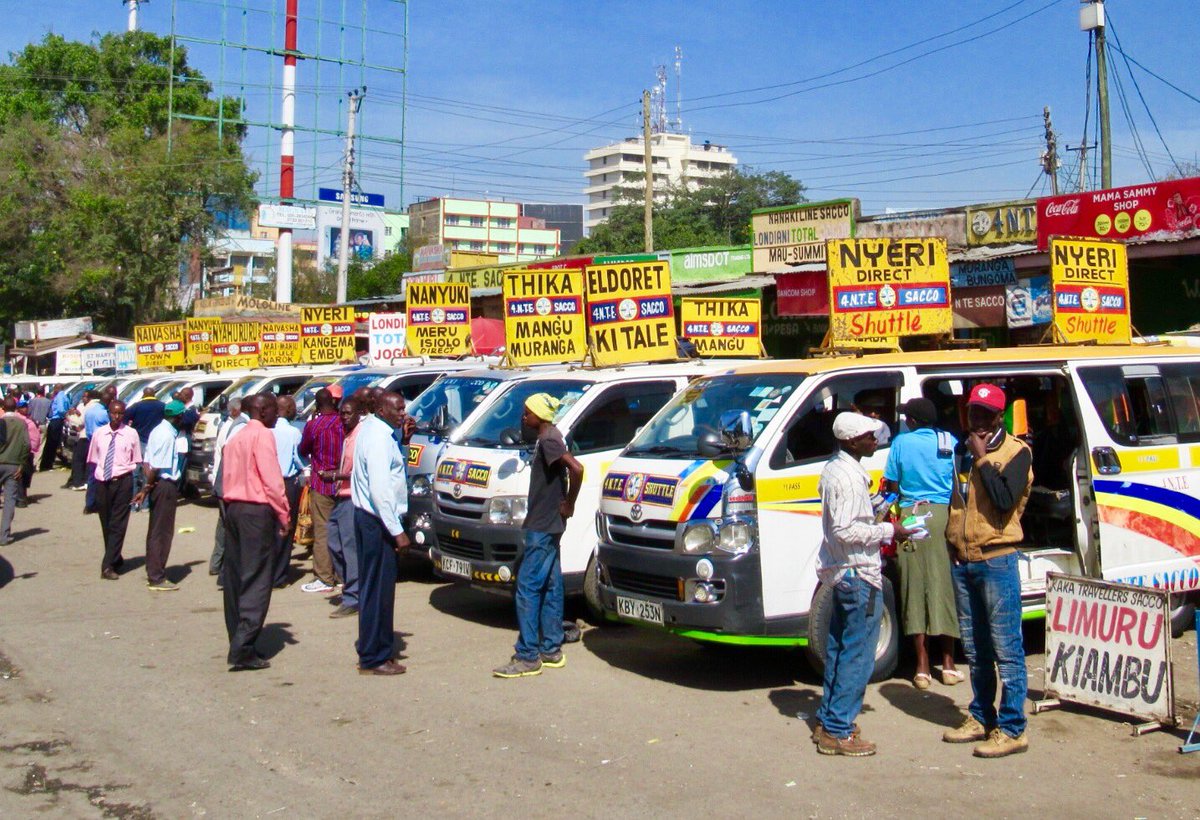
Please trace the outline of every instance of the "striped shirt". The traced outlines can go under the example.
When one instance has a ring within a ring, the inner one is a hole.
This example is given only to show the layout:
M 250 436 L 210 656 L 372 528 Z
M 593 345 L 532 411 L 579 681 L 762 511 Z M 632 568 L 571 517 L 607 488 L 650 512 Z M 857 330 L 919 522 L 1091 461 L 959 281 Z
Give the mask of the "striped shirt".
M 316 415 L 305 424 L 299 448 L 299 453 L 310 460 L 311 472 L 309 484 L 311 490 L 326 496 L 334 496 L 338 490 L 337 482 L 327 480 L 320 477 L 320 471 L 337 471 L 346 434 L 340 415 L 336 411 Z
M 880 544 L 894 534 L 891 524 L 876 524 L 870 498 L 870 477 L 857 459 L 840 449 L 823 468 L 819 483 L 822 512 L 823 540 L 818 554 L 817 573 L 822 582 L 830 586 L 838 583 L 851 569 L 866 582 L 877 588 L 882 588 Z

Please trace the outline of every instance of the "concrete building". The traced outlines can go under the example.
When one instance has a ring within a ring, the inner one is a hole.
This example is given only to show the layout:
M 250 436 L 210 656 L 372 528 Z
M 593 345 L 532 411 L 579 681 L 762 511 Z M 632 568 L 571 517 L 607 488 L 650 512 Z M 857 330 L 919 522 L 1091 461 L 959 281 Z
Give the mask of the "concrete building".
M 560 241 L 563 253 L 569 253 L 571 247 L 583 237 L 583 206 L 578 204 L 538 204 L 524 203 L 522 207 L 522 215 L 544 220 L 546 228 L 558 229 L 560 233 Z
M 498 254 L 505 261 L 529 261 L 557 256 L 561 250 L 560 230 L 546 227 L 545 221 L 522 215 L 520 203 L 450 198 L 436 198 L 413 203 L 409 208 L 409 224 L 410 248 L 442 244 L 447 250 Z
M 640 200 L 644 182 L 644 148 L 642 139 L 638 137 L 591 150 L 584 157 L 589 166 L 584 173 L 586 183 L 584 191 L 587 198 L 584 216 L 584 229 L 588 232 L 607 218 L 613 207 L 619 203 L 622 191 Z M 687 180 L 690 187 L 697 187 L 702 181 L 723 175 L 734 169 L 738 161 L 727 148 L 706 141 L 701 145 L 693 145 L 689 135 L 663 132 L 651 134 L 651 152 L 656 200 L 665 187 Z

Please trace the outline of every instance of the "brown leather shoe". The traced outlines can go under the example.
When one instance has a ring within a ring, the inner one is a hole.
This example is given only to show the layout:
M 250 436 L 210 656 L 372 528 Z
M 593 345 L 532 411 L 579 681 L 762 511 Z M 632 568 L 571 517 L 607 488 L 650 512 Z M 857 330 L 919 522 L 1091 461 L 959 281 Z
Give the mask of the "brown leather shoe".
M 101 578 L 107 580 L 118 580 L 119 576 L 115 570 L 111 568 L 104 568 L 101 573 Z
M 404 674 L 407 671 L 405 666 L 390 660 L 376 667 L 368 668 L 359 667 L 358 671 L 360 675 L 383 675 L 387 676 Z
M 863 739 L 858 734 L 853 734 L 845 738 L 837 738 L 829 734 L 822 728 L 818 734 L 817 745 L 817 750 L 820 754 L 859 757 L 871 756 L 877 752 L 875 744 Z

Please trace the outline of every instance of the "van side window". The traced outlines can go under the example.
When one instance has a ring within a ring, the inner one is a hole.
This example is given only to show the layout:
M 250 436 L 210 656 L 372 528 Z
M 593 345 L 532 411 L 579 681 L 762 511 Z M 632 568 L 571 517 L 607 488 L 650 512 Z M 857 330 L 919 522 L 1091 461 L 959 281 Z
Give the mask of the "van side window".
M 1165 365 L 1161 369 L 1179 441 L 1192 442 L 1200 441 L 1200 364 Z
M 677 392 L 677 385 L 672 381 L 644 382 L 614 386 L 605 391 L 604 395 L 588 409 L 575 425 L 570 437 L 569 446 L 572 451 L 579 454 L 622 448 L 630 442 L 639 428 L 646 424 Z
M 899 374 L 875 372 L 834 377 L 820 386 L 806 399 L 788 424 L 786 433 L 771 457 L 770 465 L 774 469 L 780 469 L 791 465 L 828 458 L 835 450 L 836 444 L 832 431 L 833 422 L 839 412 L 855 409 L 876 414 L 887 426 L 887 443 L 881 445 L 881 449 L 890 443 L 890 438 L 897 430 L 897 395 L 903 377 Z
M 405 381 L 398 382 L 389 388 L 389 392 L 398 393 L 404 397 L 407 403 L 414 400 L 430 386 L 437 377 L 437 374 L 428 374 L 428 376 L 419 377 Z
M 1080 368 L 1080 375 L 1093 405 L 1113 440 L 1126 446 L 1161 444 L 1165 437 L 1174 441 L 1178 428 L 1172 410 L 1172 403 L 1165 380 L 1157 371 L 1129 373 L 1118 367 Z

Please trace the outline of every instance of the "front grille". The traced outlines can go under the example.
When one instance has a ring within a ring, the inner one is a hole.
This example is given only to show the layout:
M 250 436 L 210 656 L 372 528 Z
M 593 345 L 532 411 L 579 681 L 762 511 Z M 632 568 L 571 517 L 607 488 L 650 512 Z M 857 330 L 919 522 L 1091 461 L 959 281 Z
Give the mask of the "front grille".
M 483 501 L 469 498 L 455 499 L 451 494 L 439 491 L 436 495 L 438 508 L 445 515 L 468 520 L 478 520 L 482 518 L 484 509 Z
M 457 538 L 439 533 L 437 540 L 440 551 L 455 557 L 477 560 L 488 560 L 485 550 L 485 546 L 482 542 L 469 539 Z M 501 544 L 495 544 L 491 546 L 491 556 L 490 560 L 504 563 L 515 561 L 518 549 L 515 545 Z
M 609 566 L 607 572 L 615 590 L 671 600 L 679 600 L 678 582 L 676 578 L 657 575 L 613 567 Z
M 617 545 L 656 549 L 670 550 L 674 547 L 676 524 L 668 521 L 647 521 L 635 523 L 627 517 L 610 515 L 607 518 L 607 526 L 611 541 Z

